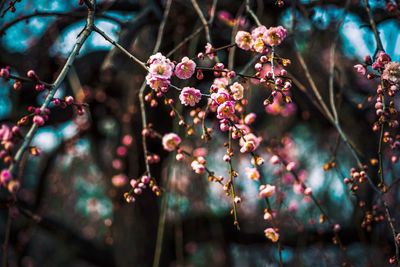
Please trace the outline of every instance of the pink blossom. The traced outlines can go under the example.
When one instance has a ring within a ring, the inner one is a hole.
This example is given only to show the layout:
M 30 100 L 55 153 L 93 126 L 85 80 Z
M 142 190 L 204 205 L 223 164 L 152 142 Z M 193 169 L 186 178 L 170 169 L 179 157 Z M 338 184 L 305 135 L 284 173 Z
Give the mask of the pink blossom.
M 267 44 L 270 46 L 276 46 L 280 44 L 286 38 L 287 34 L 287 32 L 285 28 L 281 26 L 277 26 L 279 27 L 270 27 L 267 31 L 265 42 Z
M 39 115 L 35 115 L 33 118 L 33 123 L 38 124 L 36 125 L 40 126 L 44 125 L 45 121 L 43 117 Z
M 304 189 L 304 194 L 308 196 L 312 194 L 312 189 L 309 187 L 308 187 Z
M 255 39 L 253 42 L 253 50 L 259 53 L 264 53 L 268 52 L 268 50 L 263 39 L 263 38 L 260 37 L 260 38 Z
M 400 63 L 398 62 L 390 62 L 385 65 L 385 68 L 382 74 L 381 78 L 388 81 L 393 83 L 396 84 L 400 83 Z
M 217 107 L 217 118 L 220 119 L 227 119 L 232 118 L 235 112 L 235 102 L 233 101 L 226 101 Z
M 268 228 L 264 230 L 264 232 L 265 236 L 273 242 L 277 242 L 279 239 L 279 233 L 278 233 L 272 228 Z
M 259 180 L 260 178 L 260 174 L 258 170 L 256 169 L 258 168 L 246 168 L 245 171 L 248 178 L 252 180 Z
M 203 157 L 198 157 L 196 160 L 192 161 L 191 166 L 195 173 L 200 174 L 206 173 L 205 172 L 205 165 L 204 167 L 205 161 Z
M 201 99 L 201 91 L 192 87 L 184 87 L 179 96 L 179 98 L 182 104 L 186 106 L 195 106 Z
M 376 60 L 375 61 L 379 67 L 383 67 L 388 63 L 391 61 L 391 57 L 389 55 L 382 51 L 380 51 L 377 56 Z
M 167 58 L 160 53 L 158 53 L 154 56 L 151 56 L 150 59 L 149 73 L 153 76 L 155 77 L 168 79 L 172 76 L 174 67 L 174 64 Z
M 259 197 L 262 198 L 268 198 L 273 196 L 276 192 L 276 187 L 272 185 L 268 184 L 266 185 L 261 185 L 259 189 Z
M 124 186 L 127 182 L 127 178 L 125 174 L 117 174 L 112 177 L 112 184 L 116 187 L 120 187 Z
M 244 119 L 244 123 L 248 125 L 252 124 L 256 120 L 256 116 L 257 117 L 255 113 L 250 113 L 246 115 Z
M 0 174 L 0 184 L 5 185 L 12 179 L 12 175 L 10 171 L 7 169 L 3 169 Z
M 8 79 L 10 75 L 10 73 L 9 68 L 5 67 L 7 68 L 1 68 L 0 71 L 0 77 L 5 78 L 3 79 Z
M 243 98 L 244 92 L 244 88 L 240 83 L 236 82 L 234 84 L 230 86 L 231 93 L 232 93 L 234 101 L 235 100 L 241 100 Z
M 269 212 L 265 212 L 263 217 L 264 219 L 264 220 L 268 221 L 272 219 L 273 217 L 271 213 Z
M 0 130 L 0 140 L 3 141 L 10 141 L 12 139 L 13 135 L 12 131 L 11 130 L 7 125 L 3 124 L 2 123 Z
M 174 64 L 167 58 L 160 53 L 150 56 L 148 62 L 149 66 L 148 73 L 146 77 L 146 82 L 152 89 L 157 90 L 161 89 L 163 87 L 167 87 L 170 83 L 170 79 L 173 73 L 174 68 Z
M 361 64 L 356 64 L 358 65 L 354 65 L 354 67 L 359 74 L 364 75 L 366 74 L 366 68 Z
M 296 163 L 294 162 L 289 162 L 286 166 L 287 171 L 288 171 L 290 172 L 295 170 L 296 168 Z
M 213 46 L 209 43 L 207 43 L 205 47 L 205 51 L 208 56 L 211 60 L 214 59 L 215 55 Z
M 238 31 L 235 37 L 235 42 L 239 48 L 243 49 L 244 50 L 249 50 L 252 48 L 253 42 L 252 37 L 250 33 L 245 31 Z
M 165 79 L 154 77 L 149 74 L 146 77 L 146 82 L 152 89 L 157 91 L 158 90 L 164 88 L 168 88 L 169 84 L 170 86 L 170 81 L 169 79 Z
M 219 105 L 231 99 L 231 97 L 228 91 L 224 89 L 219 89 L 216 93 L 212 93 L 211 95 L 211 99 L 212 99 L 214 104 Z
M 267 28 L 264 26 L 262 25 L 258 27 L 253 29 L 251 33 L 251 35 L 254 41 L 255 40 L 258 38 L 261 38 L 262 39 L 266 38 L 267 32 Z
M 191 60 L 187 57 L 183 57 L 185 58 L 182 58 L 181 62 L 176 65 L 174 74 L 180 79 L 188 79 L 194 74 L 196 66 L 196 63 L 192 60 Z
M 239 143 L 241 147 L 240 149 L 241 153 L 252 152 L 257 149 L 261 142 L 262 138 L 260 137 L 255 136 L 253 133 L 248 133 L 250 134 L 246 134 L 243 138 L 240 139 Z
M 169 151 L 169 152 L 173 151 L 178 147 L 181 142 L 181 139 L 177 134 L 173 133 L 167 133 L 169 134 L 165 134 L 162 139 L 162 144 L 165 150 Z
M 274 165 L 276 165 L 280 163 L 280 160 L 278 156 L 277 155 L 273 155 L 270 159 L 270 163 Z
M 250 127 L 244 124 L 236 124 L 235 127 L 240 130 L 241 133 L 245 135 L 248 133 L 250 133 Z
M 220 89 L 226 89 L 229 83 L 229 79 L 225 77 L 221 77 L 223 78 L 215 78 L 211 87 L 211 90 L 214 92 L 218 91 Z
M 267 29 L 266 27 L 262 25 L 252 30 L 251 37 L 252 35 L 253 41 L 253 50 L 259 53 L 261 53 L 266 52 L 265 39 L 266 39 Z

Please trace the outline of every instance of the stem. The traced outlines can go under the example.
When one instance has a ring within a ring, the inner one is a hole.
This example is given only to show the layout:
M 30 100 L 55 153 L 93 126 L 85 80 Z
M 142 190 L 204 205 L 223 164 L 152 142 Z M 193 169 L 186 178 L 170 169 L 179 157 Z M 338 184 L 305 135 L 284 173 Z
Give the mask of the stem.
M 142 129 L 148 128 L 147 127 L 147 119 L 145 107 L 144 96 L 144 92 L 146 88 L 146 81 L 144 81 L 139 91 L 139 98 L 141 115 L 142 123 Z M 144 157 L 147 175 L 151 176 L 150 166 L 148 161 L 147 158 L 148 153 L 147 144 L 147 139 L 146 135 L 142 135 L 142 144 Z
M 230 159 L 228 163 L 229 163 L 229 181 L 231 192 L 231 197 L 233 206 L 234 224 L 237 228 L 237 230 L 240 230 L 240 228 L 237 215 L 237 206 L 235 200 L 236 194 L 234 184 L 234 174 L 233 176 L 234 171 L 232 161 L 232 159 Z M 232 131 L 230 128 L 229 132 L 228 151 L 230 154 L 232 151 Z
M 332 115 L 327 106 L 323 100 L 321 95 L 318 90 L 316 85 L 310 73 L 302 55 L 300 52 L 296 51 L 296 55 L 299 61 L 301 66 L 305 73 L 307 79 L 310 85 L 312 90 L 321 106 L 322 110 L 324 111 L 323 115 L 328 118 L 329 122 L 334 122 L 334 119 Z
M 248 14 L 252 17 L 255 22 L 257 26 L 261 26 L 261 24 L 258 18 L 255 14 L 253 10 L 250 7 L 250 0 L 246 0 L 246 10 Z
M 106 40 L 116 47 L 120 50 L 127 56 L 142 67 L 144 69 L 147 71 L 147 67 L 146 67 L 145 63 L 144 63 L 133 55 L 118 43 L 111 38 L 104 32 L 95 26 L 94 26 L 93 30 L 98 33 Z
M 170 57 L 172 55 L 181 47 L 195 37 L 203 30 L 203 26 L 202 26 L 198 28 L 192 33 L 184 39 L 176 46 L 169 52 L 166 55 L 166 57 Z
M 209 27 L 209 22 L 206 20 L 202 11 L 196 0 L 191 0 L 193 7 L 197 13 L 203 25 L 204 30 L 205 28 L 206 39 L 208 43 L 212 44 L 210 32 Z
M 373 32 L 375 39 L 377 43 L 377 50 L 384 51 L 385 51 L 383 47 L 382 42 L 379 35 L 372 13 L 370 8 L 369 1 L 370 0 L 364 0 L 365 8 L 366 11 L 368 15 L 369 21 L 369 23 Z
M 161 45 L 162 39 L 164 33 L 164 29 L 167 21 L 171 6 L 172 2 L 172 0 L 168 0 L 166 4 L 162 22 L 160 24 L 159 30 L 157 36 L 157 40 L 155 46 L 153 50 L 153 54 L 154 54 L 159 50 Z
M 158 267 L 160 263 L 164 233 L 166 216 L 168 208 L 168 205 L 169 195 L 166 191 L 163 195 L 161 207 L 161 212 L 157 230 L 156 246 L 155 250 L 153 263 L 152 267 Z M 169 175 L 167 175 L 166 184 L 167 189 L 169 186 Z M 173 170 L 173 174 L 171 175 L 175 176 L 176 171 L 175 167 Z

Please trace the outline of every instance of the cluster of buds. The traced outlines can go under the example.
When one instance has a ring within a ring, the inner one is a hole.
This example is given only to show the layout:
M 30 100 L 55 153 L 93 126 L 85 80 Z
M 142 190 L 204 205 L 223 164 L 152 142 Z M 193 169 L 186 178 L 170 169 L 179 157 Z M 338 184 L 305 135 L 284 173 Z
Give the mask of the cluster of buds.
M 35 90 L 38 92 L 45 90 L 45 85 L 41 83 L 39 77 L 34 70 L 29 70 L 26 75 L 27 75 L 28 79 L 29 78 L 33 81 L 37 82 L 35 86 Z M 14 88 L 15 90 L 15 85 Z
M 7 124 L 2 124 L 0 130 L 0 139 L 1 143 L 0 158 L 5 165 L 8 166 L 12 163 L 12 152 L 15 146 L 22 138 L 19 127 L 18 126 L 14 126 L 10 128 Z
M 0 139 L 1 143 L 0 158 L 5 166 L 9 166 L 13 161 L 12 154 L 15 146 L 22 138 L 19 127 L 18 126 L 14 126 L 10 128 L 8 125 L 2 124 L 0 130 Z M 12 174 L 9 169 L 6 168 L 0 171 L 0 186 L 7 188 L 10 193 L 16 193 L 20 186 L 20 182 L 14 179 Z
M 88 105 L 84 103 L 79 103 L 75 101 L 74 97 L 69 95 L 70 96 L 65 96 L 63 99 L 59 98 L 54 98 L 52 99 L 52 103 L 53 105 L 58 107 L 65 108 L 69 106 L 72 106 L 77 114 L 79 115 L 83 115 L 85 112 L 84 108 Z
M 130 184 L 132 188 L 128 193 L 127 191 L 124 195 L 125 199 L 128 203 L 134 202 L 139 195 L 141 195 L 146 188 L 150 188 L 153 193 L 157 196 L 160 196 L 161 192 L 161 190 L 156 183 L 156 181 L 152 178 L 147 175 L 143 175 L 143 176 L 137 179 L 134 179 L 130 180 Z
M 202 156 L 198 156 L 200 157 L 196 157 L 196 159 L 191 162 L 191 167 L 195 173 L 200 174 L 204 174 L 206 171 L 206 159 Z
M 393 128 L 397 128 L 399 124 L 397 120 L 397 112 L 394 101 L 393 99 L 387 101 L 386 97 L 393 98 L 400 89 L 400 62 L 396 62 L 392 61 L 390 56 L 381 50 L 373 61 L 370 56 L 365 56 L 363 64 L 358 64 L 354 66 L 357 72 L 371 80 L 376 78 L 380 78 L 380 83 L 377 88 L 376 93 L 377 94 L 375 106 L 376 114 L 379 118 L 373 127 L 373 131 L 378 131 L 384 123 Z M 367 70 L 370 66 L 371 70 Z
M 204 119 L 205 117 L 205 112 L 199 108 L 191 110 L 189 114 L 193 121 L 193 124 L 196 125 L 200 124 Z
M 381 222 L 385 220 L 385 216 L 383 212 L 379 210 L 378 206 L 373 204 L 372 209 L 373 210 L 369 210 L 365 211 L 363 219 L 361 223 L 361 227 L 365 229 L 370 232 L 372 229 L 373 223 L 377 223 Z
M 19 79 L 23 79 L 11 75 L 11 70 L 10 66 L 6 66 L 6 67 L 0 69 L 0 77 L 1 77 L 6 80 L 13 79 L 14 79 L 13 88 L 16 92 L 22 88 L 22 81 Z M 32 82 L 36 83 L 35 88 L 35 90 L 39 92 L 44 90 L 45 89 L 45 85 L 41 82 L 35 71 L 31 70 L 27 71 L 27 76 Z
M 17 122 L 17 125 L 20 126 L 28 124 L 30 116 L 31 118 L 32 116 L 32 122 L 38 126 L 43 126 L 48 119 L 49 119 L 50 109 L 46 108 L 42 110 L 42 109 L 37 107 L 29 106 L 27 109 L 27 110 L 30 114 L 23 117 Z
M 351 168 L 350 173 L 350 178 L 344 178 L 344 183 L 350 185 L 350 189 L 353 193 L 357 192 L 359 188 L 359 184 L 363 183 L 367 181 L 367 176 L 366 169 L 364 170 L 359 171 L 355 168 Z
M 5 187 L 10 193 L 14 194 L 17 192 L 20 187 L 20 182 L 17 180 L 13 179 L 13 177 L 9 169 L 2 169 L 0 173 L 0 187 Z
M 393 163 L 397 163 L 399 159 L 398 155 L 397 155 L 393 152 L 398 152 L 400 149 L 400 135 L 392 135 L 390 132 L 386 131 L 385 131 L 383 135 L 383 139 L 382 139 L 384 143 L 388 144 L 394 154 L 391 157 L 391 162 Z
M 121 139 L 120 145 L 116 148 L 115 154 L 116 156 L 114 160 L 112 161 L 112 165 L 115 170 L 122 171 L 122 170 L 124 167 L 123 160 L 127 155 L 129 147 L 131 147 L 133 142 L 133 138 L 131 135 L 127 134 L 126 133 Z M 126 179 L 125 181 L 124 185 L 126 183 Z

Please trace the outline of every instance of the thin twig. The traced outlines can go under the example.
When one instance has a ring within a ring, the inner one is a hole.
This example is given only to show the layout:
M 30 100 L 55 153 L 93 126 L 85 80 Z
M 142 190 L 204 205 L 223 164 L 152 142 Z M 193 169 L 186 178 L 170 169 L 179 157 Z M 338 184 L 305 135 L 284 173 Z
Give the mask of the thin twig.
M 374 20 L 373 15 L 370 8 L 369 1 L 370 0 L 364 0 L 365 9 L 368 15 L 369 21 L 369 23 L 373 32 L 375 39 L 377 43 L 377 50 L 384 51 L 384 50 L 381 39 L 380 38 L 379 33 L 377 29 L 376 24 Z
M 324 112 L 323 114 L 330 122 L 334 122 L 333 116 L 322 98 L 322 97 L 309 71 L 304 59 L 302 55 L 299 51 L 296 51 L 296 55 L 304 72 L 307 79 L 310 85 L 312 90 L 321 106 Z
M 196 0 L 191 0 L 191 2 L 202 23 L 205 30 L 206 38 L 207 42 L 211 44 L 212 44 L 210 32 L 209 26 L 209 22 L 206 19 L 201 9 Z
M 143 62 L 133 55 L 118 43 L 115 41 L 104 32 L 95 26 L 94 25 L 93 30 L 98 33 L 102 36 L 102 37 L 120 50 L 127 56 L 142 67 L 144 69 L 147 71 L 147 67 L 146 66 Z
M 164 32 L 164 29 L 167 21 L 171 6 L 172 2 L 172 0 L 168 0 L 166 4 L 166 5 L 162 21 L 160 24 L 158 32 L 155 46 L 153 50 L 153 54 L 155 54 L 160 48 Z
M 255 14 L 253 10 L 251 9 L 250 4 L 250 0 L 246 0 L 246 10 L 248 14 L 252 17 L 255 22 L 257 26 L 261 26 L 261 24 L 258 18 Z
M 160 263 L 164 233 L 166 217 L 168 208 L 169 197 L 169 193 L 164 193 L 166 194 L 163 194 L 160 212 L 160 216 L 158 224 L 157 233 L 155 252 L 154 251 L 153 267 L 158 267 Z M 170 181 L 169 183 L 170 178 L 168 177 L 170 177 L 169 172 L 166 177 L 166 187 L 167 191 L 169 191 Z M 176 177 L 176 168 L 173 168 L 172 177 Z

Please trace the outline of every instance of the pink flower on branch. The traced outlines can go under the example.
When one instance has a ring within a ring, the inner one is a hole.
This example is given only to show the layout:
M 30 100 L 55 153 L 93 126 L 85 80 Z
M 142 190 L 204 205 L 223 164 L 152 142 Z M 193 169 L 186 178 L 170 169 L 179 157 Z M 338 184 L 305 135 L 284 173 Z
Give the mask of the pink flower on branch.
M 259 146 L 261 142 L 262 138 L 260 137 L 255 136 L 253 133 L 248 133 L 250 134 L 247 134 L 240 139 L 239 143 L 241 147 L 240 150 L 242 153 L 251 152 L 255 151 Z
M 268 228 L 264 230 L 264 232 L 265 236 L 273 242 L 277 242 L 279 239 L 279 233 L 277 232 L 272 228 Z
M 201 91 L 192 87 L 184 87 L 181 92 L 179 96 L 179 98 L 182 104 L 186 106 L 195 106 L 201 99 Z
M 162 139 L 162 144 L 164 149 L 170 152 L 174 151 L 179 145 L 181 143 L 181 139 L 177 134 L 173 133 L 167 133 L 169 134 L 165 134 Z
M 268 198 L 273 196 L 276 192 L 276 187 L 272 185 L 266 184 L 268 185 L 261 185 L 259 189 L 259 197 L 262 198 Z
M 250 33 L 245 31 L 238 31 L 235 37 L 235 42 L 238 47 L 244 50 L 249 50 L 251 49 L 253 45 L 253 41 L 252 37 Z
M 181 62 L 176 65 L 174 74 L 180 79 L 188 79 L 194 74 L 196 66 L 196 63 L 192 60 L 191 60 L 187 57 L 183 57 L 185 58 L 182 58 Z
M 148 61 L 149 66 L 148 73 L 146 77 L 146 82 L 152 89 L 157 91 L 163 88 L 165 92 L 170 83 L 170 79 L 173 73 L 174 69 L 174 64 L 167 58 L 160 53 L 151 56 Z

